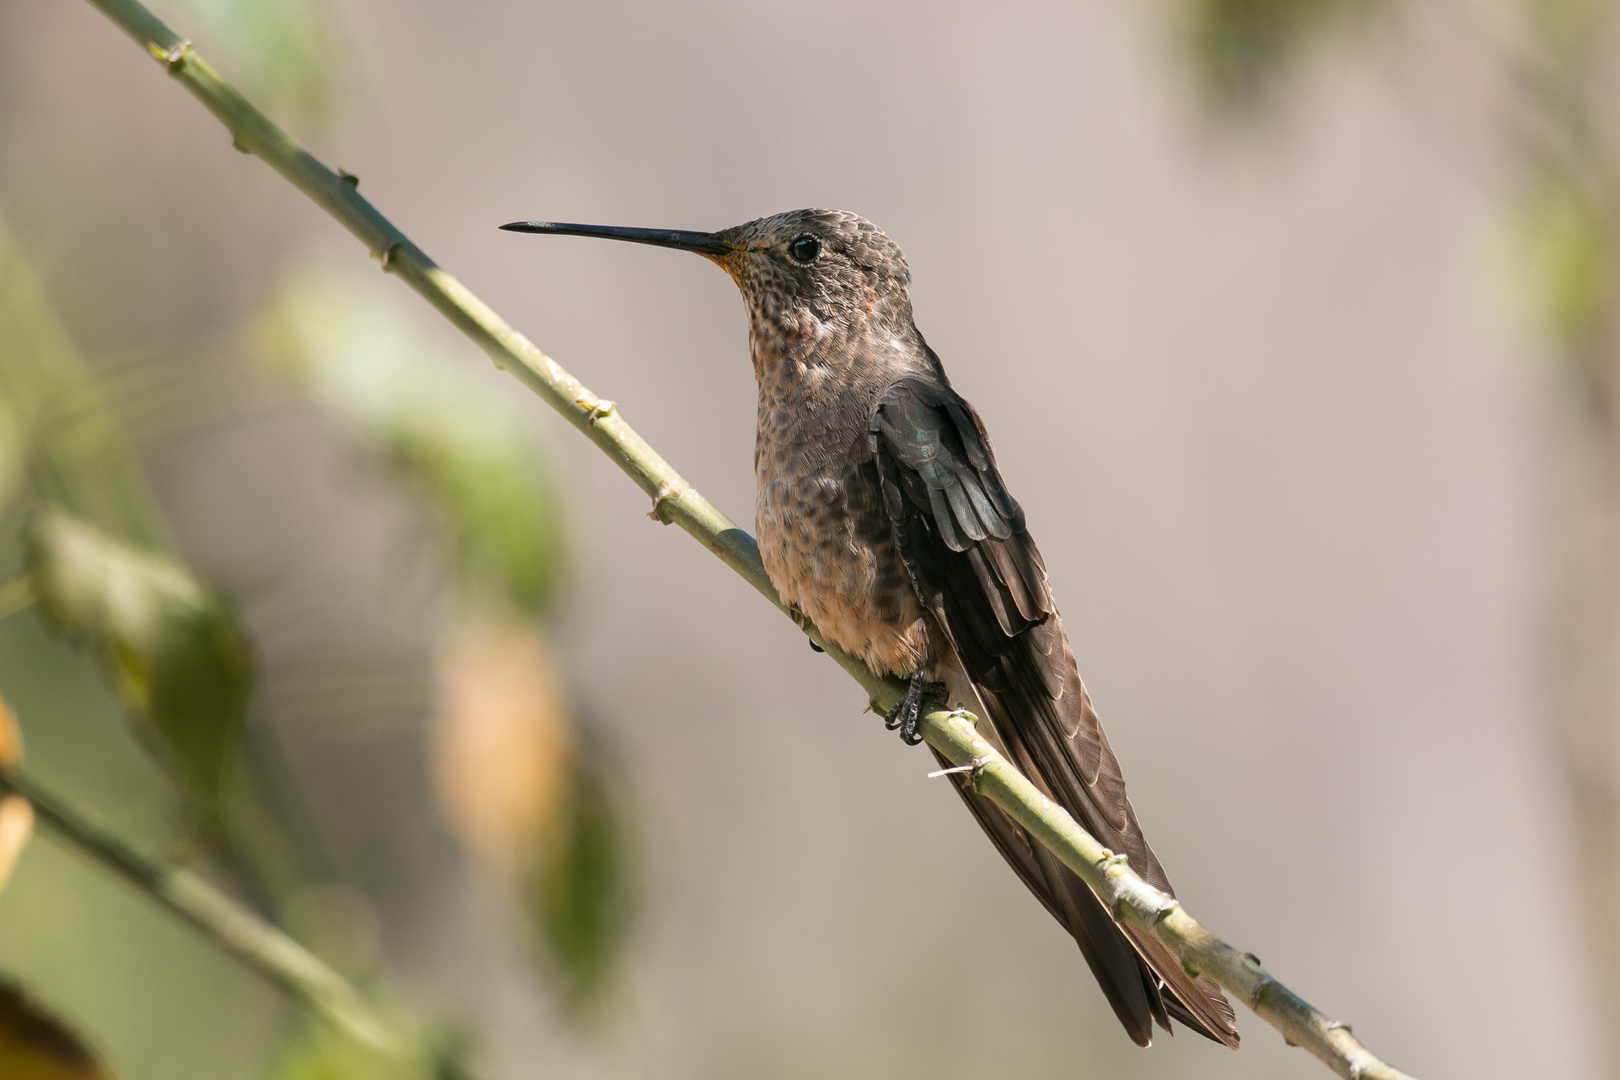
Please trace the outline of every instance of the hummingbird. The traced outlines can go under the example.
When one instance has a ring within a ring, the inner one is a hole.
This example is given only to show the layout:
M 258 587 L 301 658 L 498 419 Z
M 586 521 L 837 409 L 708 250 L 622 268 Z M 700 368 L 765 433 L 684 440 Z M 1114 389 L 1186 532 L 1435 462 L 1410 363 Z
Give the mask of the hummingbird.
M 1003 482 L 984 422 L 952 384 L 913 321 L 908 265 L 899 247 L 874 224 L 850 212 L 805 208 L 711 232 L 527 221 L 502 225 L 508 231 L 605 238 L 694 252 L 730 274 L 747 307 L 750 353 L 758 386 L 755 529 L 764 568 L 784 603 L 813 622 L 825 638 L 908 687 L 884 722 L 913 745 L 924 701 L 939 699 L 980 716 L 979 731 L 1038 787 L 1151 884 L 1173 895 L 1168 877 L 1146 841 L 1127 795 L 1121 769 L 1088 696 L 1023 511 Z M 1135 1044 L 1149 1046 L 1155 1022 L 1170 1033 L 1172 1019 L 1230 1048 L 1239 1042 L 1232 1008 L 1213 981 L 1189 974 L 1165 947 L 1137 928 L 1117 922 L 1088 886 L 959 773 L 951 779 L 970 812 L 1014 871 L 1076 942 L 1115 1014 Z

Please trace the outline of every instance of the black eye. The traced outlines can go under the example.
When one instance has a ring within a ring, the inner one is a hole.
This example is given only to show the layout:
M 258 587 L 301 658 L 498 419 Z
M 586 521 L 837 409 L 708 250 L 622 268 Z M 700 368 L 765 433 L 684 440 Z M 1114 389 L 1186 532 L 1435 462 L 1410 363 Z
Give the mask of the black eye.
M 804 235 L 791 242 L 788 249 L 791 256 L 797 261 L 803 263 L 810 263 L 819 255 L 821 248 L 820 242 L 814 236 Z

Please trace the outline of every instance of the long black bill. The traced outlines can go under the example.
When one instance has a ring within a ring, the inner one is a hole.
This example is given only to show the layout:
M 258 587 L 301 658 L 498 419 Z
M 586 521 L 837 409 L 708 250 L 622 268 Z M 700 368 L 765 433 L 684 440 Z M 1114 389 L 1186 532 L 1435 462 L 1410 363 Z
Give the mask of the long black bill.
M 691 231 L 591 225 L 539 221 L 511 222 L 501 226 L 502 230 L 529 233 L 572 235 L 619 240 L 708 254 L 728 254 L 732 249 L 709 233 Z

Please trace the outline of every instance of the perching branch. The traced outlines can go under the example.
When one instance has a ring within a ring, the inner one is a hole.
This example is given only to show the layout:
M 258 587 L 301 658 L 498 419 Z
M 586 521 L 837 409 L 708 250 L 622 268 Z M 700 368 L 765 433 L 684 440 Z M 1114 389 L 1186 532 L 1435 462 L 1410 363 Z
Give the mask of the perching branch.
M 358 194 L 355 176 L 332 172 L 283 133 L 227 83 L 185 42 L 134 0 L 91 0 L 224 123 L 238 149 L 258 156 L 346 226 L 388 270 L 398 275 L 484 350 L 498 366 L 512 373 L 589 437 L 653 499 L 653 518 L 681 526 L 793 619 L 866 690 L 879 713 L 898 700 L 904 688 L 871 672 L 861 661 L 839 650 L 801 617 L 785 608 L 766 575 L 754 541 L 692 488 L 620 417 L 613 402 L 597 397 L 436 264 Z M 1328 1018 L 1267 974 L 1258 962 L 1205 931 L 1173 899 L 1153 888 L 1050 801 L 977 734 L 970 714 L 937 710 L 925 715 L 919 730 L 928 743 L 956 765 L 971 765 L 977 786 L 1086 881 L 1115 914 L 1154 935 L 1190 969 L 1209 976 L 1280 1031 L 1288 1042 L 1304 1047 L 1348 1080 L 1411 1080 L 1370 1053 L 1344 1025 Z
M 251 969 L 275 983 L 342 1030 L 374 1048 L 390 1052 L 401 1045 L 393 1029 L 366 1004 L 357 990 L 342 976 L 286 934 L 196 874 L 184 869 L 161 866 L 136 852 L 115 837 L 92 826 L 53 795 L 16 772 L 0 769 L 0 791 L 28 801 L 37 817 L 78 848 L 174 912 Z

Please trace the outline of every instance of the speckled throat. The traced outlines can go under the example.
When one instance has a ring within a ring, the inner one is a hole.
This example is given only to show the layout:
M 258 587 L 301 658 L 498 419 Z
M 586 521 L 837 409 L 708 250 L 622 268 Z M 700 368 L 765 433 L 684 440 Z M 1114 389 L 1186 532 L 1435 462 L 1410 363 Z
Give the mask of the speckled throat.
M 808 616 L 828 638 L 879 672 L 905 676 L 931 668 L 934 652 L 913 584 L 890 535 L 890 525 L 867 446 L 867 425 L 878 398 L 897 372 L 919 365 L 914 328 L 905 337 L 862 327 L 863 332 L 818 334 L 804 327 L 819 325 L 799 312 L 756 312 L 750 326 L 750 345 L 759 388 L 755 457 L 756 491 L 755 528 L 766 570 L 784 600 Z

